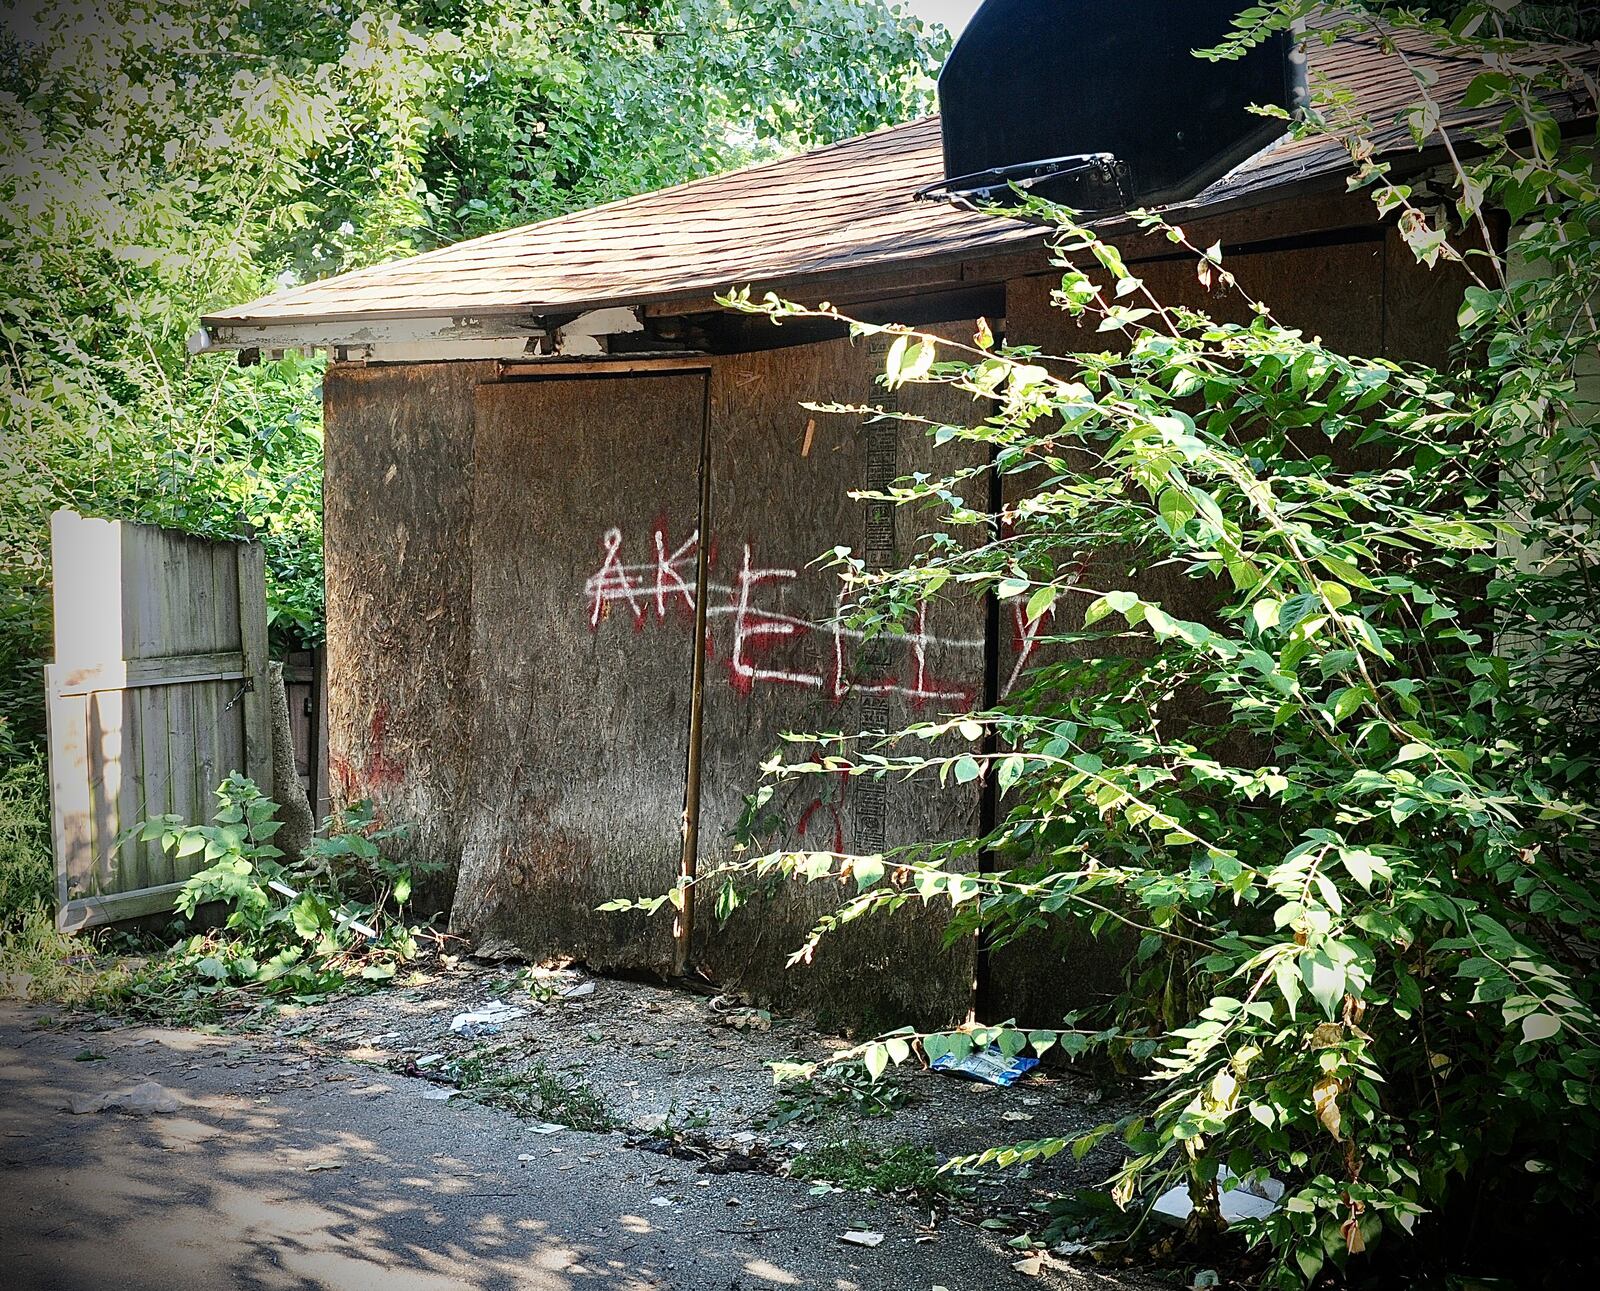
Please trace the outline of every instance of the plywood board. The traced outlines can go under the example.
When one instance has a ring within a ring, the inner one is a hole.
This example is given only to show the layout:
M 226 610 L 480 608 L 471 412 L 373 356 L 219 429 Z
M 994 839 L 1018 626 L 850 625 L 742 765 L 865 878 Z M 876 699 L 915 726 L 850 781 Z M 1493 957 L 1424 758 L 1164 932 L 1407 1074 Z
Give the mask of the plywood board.
M 496 372 L 493 363 L 460 363 L 388 368 L 332 367 L 326 375 L 324 526 L 327 614 L 327 762 L 333 806 L 370 798 L 385 821 L 408 826 L 407 835 L 388 844 L 398 857 L 446 864 L 452 877 L 460 856 L 459 822 L 465 805 L 472 589 L 470 556 L 474 388 Z M 448 906 L 448 883 L 433 883 L 418 893 L 423 914 Z
M 674 883 L 681 845 L 693 657 L 692 617 L 700 445 L 706 407 L 703 373 L 613 378 L 535 379 L 479 388 L 473 530 L 472 792 L 465 818 L 463 859 L 451 926 L 488 950 L 514 950 L 534 957 L 571 956 L 597 967 L 666 969 L 672 960 L 668 921 L 595 910 L 610 898 L 660 895 Z
M 850 546 L 876 567 L 908 557 L 928 520 L 911 509 L 851 499 L 851 490 L 886 487 L 903 473 L 949 469 L 983 460 L 982 451 L 955 444 L 936 450 L 920 426 L 808 411 L 803 401 L 893 404 L 927 416 L 967 417 L 971 401 L 948 390 L 913 386 L 891 396 L 873 384 L 888 344 L 877 338 L 802 346 L 719 360 L 714 372 L 711 459 L 712 568 L 710 577 L 700 862 L 705 871 L 730 854 L 730 834 L 765 759 L 786 732 L 886 729 L 972 707 L 982 696 L 985 625 L 981 602 L 953 599 L 934 604 L 911 637 L 868 642 L 848 627 L 836 627 L 839 579 L 814 563 L 835 546 Z M 812 1008 L 827 1022 L 865 1027 L 957 1021 L 970 1005 L 974 963 L 971 938 L 943 945 L 949 905 L 914 903 L 891 915 L 859 921 L 825 942 L 810 965 L 783 967 L 818 917 L 834 908 L 847 889 L 835 879 L 807 885 L 775 885 L 716 926 L 708 888 L 701 901 L 701 960 L 714 977 L 757 998 Z M 785 826 L 768 847 L 873 852 L 910 842 L 971 835 L 978 828 L 978 787 L 840 777 L 781 790 L 772 805 Z M 948 334 L 970 340 L 973 324 L 948 324 Z

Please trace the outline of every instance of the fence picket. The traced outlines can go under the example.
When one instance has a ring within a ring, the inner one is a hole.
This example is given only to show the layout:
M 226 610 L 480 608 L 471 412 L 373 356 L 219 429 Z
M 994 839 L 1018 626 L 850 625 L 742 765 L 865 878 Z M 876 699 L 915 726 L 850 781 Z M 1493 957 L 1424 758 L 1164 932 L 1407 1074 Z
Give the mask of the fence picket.
M 46 669 L 53 829 L 60 928 L 73 931 L 168 910 L 182 881 L 203 863 L 198 856 L 174 862 L 153 842 L 119 841 L 121 833 L 140 819 L 172 811 L 191 819 L 208 818 L 216 784 L 235 769 L 268 786 L 272 780 L 263 551 L 259 544 L 206 541 L 149 526 L 92 520 L 64 510 L 52 518 L 57 663 Z

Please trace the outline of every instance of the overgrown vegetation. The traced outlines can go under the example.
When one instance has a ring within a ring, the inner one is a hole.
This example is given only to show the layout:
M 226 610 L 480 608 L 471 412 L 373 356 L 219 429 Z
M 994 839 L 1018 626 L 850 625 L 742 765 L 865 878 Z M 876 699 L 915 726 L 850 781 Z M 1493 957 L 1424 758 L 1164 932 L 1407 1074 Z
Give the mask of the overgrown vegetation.
M 359 803 L 328 819 L 300 857 L 286 857 L 270 841 L 280 828 L 276 807 L 249 779 L 234 772 L 216 791 L 217 809 L 210 824 L 192 824 L 170 814 L 135 825 L 128 835 L 159 844 L 178 859 L 199 855 L 207 864 L 185 883 L 176 901 L 177 920 L 164 938 L 152 933 L 95 942 L 57 934 L 48 904 L 27 908 L 0 944 L 0 975 L 13 993 L 72 1006 L 191 1023 L 257 1010 L 274 1002 L 311 1003 L 343 988 L 387 982 L 416 952 L 421 929 L 407 922 L 413 880 L 428 867 L 398 864 L 385 858 L 378 845 L 401 830 L 377 825 L 369 803 Z M 206 916 L 227 910 L 220 927 Z
M 38 753 L 6 765 L 0 761 L 0 935 L 18 930 L 30 911 L 50 906 L 55 898 L 50 833 L 47 771 L 43 754 Z
M 1139 1113 L 1086 1134 L 999 1147 L 982 1157 L 1006 1165 L 1120 1140 L 1126 1162 L 1107 1183 L 1116 1203 L 1136 1211 L 1179 1183 L 1196 1199 L 1189 1240 L 1216 1241 L 1219 1179 L 1281 1178 L 1285 1204 L 1236 1230 L 1261 1258 L 1242 1272 L 1274 1287 L 1501 1272 L 1563 1286 L 1593 1261 L 1600 1049 L 1595 948 L 1600 942 L 1595 749 L 1600 746 L 1596 409 L 1600 204 L 1593 130 L 1562 133 L 1549 105 L 1560 99 L 1596 111 L 1584 48 L 1549 44 L 1511 0 L 1452 5 L 1448 22 L 1380 5 L 1342 7 L 1334 26 L 1375 45 L 1415 78 L 1414 142 L 1447 158 L 1426 183 L 1397 180 L 1348 93 L 1326 84 L 1303 131 L 1332 133 L 1419 260 L 1463 279 L 1459 343 L 1447 371 L 1333 352 L 1251 300 L 1251 321 L 1235 325 L 1154 293 L 1072 212 L 1033 206 L 1059 227 L 1060 307 L 1083 323 L 1084 353 L 1055 356 L 996 344 L 986 326 L 965 346 L 908 328 L 856 325 L 856 332 L 895 334 L 883 384 L 946 383 L 978 401 L 980 420 L 925 427 L 937 442 L 980 446 L 1016 498 L 997 516 L 964 501 L 982 467 L 900 482 L 885 498 L 937 516 L 941 526 L 904 567 L 881 571 L 837 554 L 858 627 L 894 634 L 929 597 L 991 595 L 1043 630 L 1025 681 L 993 708 L 888 733 L 794 735 L 746 813 L 747 854 L 701 882 L 742 885 L 781 874 L 853 889 L 800 953 L 824 953 L 833 928 L 917 902 L 949 901 L 958 934 L 982 927 L 995 947 L 1044 923 L 1138 937 L 1125 992 L 1108 1013 L 1029 1031 L 1003 1026 L 882 1037 L 861 1052 L 870 1070 L 996 1043 L 1007 1052 L 1109 1047 L 1144 1068 L 1153 1093 Z M 986 837 L 921 843 L 874 856 L 761 852 L 779 782 L 845 775 L 994 784 L 1001 820 Z M 1446 140 L 1431 79 L 1373 19 L 1377 8 L 1446 55 L 1482 66 L 1466 97 L 1485 123 Z M 1193 260 L 1201 285 L 1242 293 L 1221 254 L 1150 214 L 1147 232 Z M 1287 0 L 1246 11 L 1234 49 L 1323 6 Z M 779 318 L 818 313 L 770 299 L 754 307 Z
M 0 937 L 0 997 L 47 1003 L 66 1009 L 114 1012 L 124 1008 L 143 965 L 118 954 L 103 952 L 92 939 L 69 936 L 58 931 L 52 911 L 47 905 L 24 908 Z
M 932 1151 L 909 1141 L 882 1143 L 856 1137 L 835 1141 L 798 1153 L 789 1164 L 790 1178 L 885 1194 L 909 1194 L 922 1198 L 963 1196 L 964 1190 L 953 1175 L 942 1171 Z
M 868 1071 L 860 1062 L 822 1064 L 770 1063 L 779 1092 L 765 1124 L 774 1127 L 796 1124 L 811 1125 L 848 1115 L 861 1120 L 888 1116 L 911 1102 L 911 1090 L 903 1083 Z
M 601 1095 L 583 1078 L 554 1074 L 541 1060 L 512 1071 L 493 1071 L 490 1060 L 508 1051 L 506 1046 L 484 1051 L 478 1050 L 441 1066 L 440 1073 L 477 1102 L 507 1110 L 521 1117 L 556 1123 L 577 1130 L 605 1132 L 617 1127 L 619 1121 Z
M 256 532 L 267 546 L 269 611 L 278 648 L 317 643 L 322 633 L 320 362 L 294 357 L 241 370 L 231 356 L 188 353 L 200 313 L 298 282 L 672 183 L 907 118 L 925 106 L 942 39 L 880 0 L 572 0 L 509 6 L 469 0 L 344 5 L 257 0 L 46 0 L 7 7 L 0 37 L 0 621 L 0 763 L 27 749 L 41 734 L 41 676 L 49 630 L 48 514 L 57 507 L 168 525 L 214 537 Z
M 247 778 L 235 772 L 216 791 L 218 806 L 210 825 L 190 824 L 171 814 L 153 818 L 130 830 L 143 840 L 157 840 L 175 859 L 199 854 L 208 864 L 186 881 L 176 904 L 181 914 L 192 919 L 203 907 L 221 903 L 229 912 L 221 928 L 204 930 L 179 941 L 141 976 L 132 993 L 140 1008 L 171 1016 L 193 1016 L 220 1008 L 247 1009 L 272 998 L 307 1004 L 354 981 L 385 982 L 416 953 L 417 928 L 406 921 L 416 867 L 387 860 L 378 844 L 403 830 L 377 826 L 369 803 L 359 803 L 329 819 L 300 857 L 286 857 L 271 841 L 280 828 L 275 805 Z

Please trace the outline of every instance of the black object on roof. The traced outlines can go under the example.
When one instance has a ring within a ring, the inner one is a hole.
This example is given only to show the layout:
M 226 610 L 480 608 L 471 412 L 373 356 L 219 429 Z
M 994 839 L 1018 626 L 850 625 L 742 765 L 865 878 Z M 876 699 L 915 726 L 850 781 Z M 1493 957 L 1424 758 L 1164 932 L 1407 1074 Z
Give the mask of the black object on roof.
M 1300 62 L 1286 33 L 1279 33 L 1233 59 L 1210 61 L 1195 57 L 1193 50 L 1218 46 L 1229 32 L 1239 0 L 986 0 L 956 44 L 938 79 L 946 179 L 919 195 L 942 196 L 964 204 L 1015 205 L 1014 186 L 1089 213 L 1171 203 L 1191 197 L 1284 132 L 1283 122 L 1248 111 L 1252 103 L 1292 109 L 1301 98 Z

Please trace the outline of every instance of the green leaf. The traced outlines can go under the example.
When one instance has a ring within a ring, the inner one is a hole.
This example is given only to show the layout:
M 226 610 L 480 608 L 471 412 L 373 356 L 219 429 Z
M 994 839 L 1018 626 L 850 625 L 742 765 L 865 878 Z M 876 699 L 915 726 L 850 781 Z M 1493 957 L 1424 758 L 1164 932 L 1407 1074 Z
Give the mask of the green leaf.
M 1280 612 L 1282 607 L 1280 601 L 1270 598 L 1260 598 L 1252 606 L 1252 617 L 1258 629 L 1263 631 L 1278 624 Z
M 851 864 L 851 871 L 856 883 L 858 891 L 864 890 L 883 879 L 885 868 L 882 858 L 876 855 L 855 857 Z
M 1369 697 L 1370 693 L 1365 686 L 1353 686 L 1337 690 L 1330 698 L 1330 710 L 1336 724 L 1348 718 L 1360 709 Z
M 1302 981 L 1307 991 L 1330 1020 L 1336 1017 L 1346 991 L 1346 967 L 1332 959 L 1326 950 L 1319 948 L 1300 957 L 1299 965 Z
M 982 775 L 982 769 L 979 763 L 969 755 L 963 755 L 953 763 L 953 774 L 958 783 L 968 783 L 977 779 Z
M 1025 759 L 1019 754 L 1009 754 L 999 762 L 996 772 L 996 783 L 1002 791 L 1009 789 L 1019 780 L 1025 769 Z
M 1293 958 L 1285 957 L 1277 959 L 1273 966 L 1273 979 L 1286 1004 L 1291 1019 L 1295 1016 L 1302 993 L 1301 979 L 1298 968 Z
M 901 372 L 910 338 L 902 334 L 893 341 L 885 358 L 885 384 L 892 389 L 901 383 Z
M 333 921 L 327 904 L 315 894 L 308 892 L 302 894 L 292 905 L 291 914 L 295 931 L 302 939 L 313 940 L 332 930 Z
M 1366 590 L 1377 591 L 1376 585 L 1352 564 L 1341 558 L 1325 555 L 1316 557 L 1318 563 L 1342 582 Z
M 1050 583 L 1038 588 L 1030 597 L 1026 606 L 1026 617 L 1029 622 L 1037 621 L 1051 609 L 1057 596 L 1057 588 Z
M 1543 160 L 1552 161 L 1559 155 L 1561 147 L 1561 133 L 1560 126 L 1548 109 L 1541 106 L 1530 106 L 1525 111 L 1525 116 L 1535 148 Z
M 1374 877 L 1385 879 L 1390 877 L 1391 871 L 1387 861 L 1371 852 L 1358 849 L 1341 849 L 1339 853 L 1340 860 L 1346 870 L 1363 889 L 1370 891 Z

